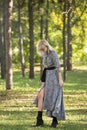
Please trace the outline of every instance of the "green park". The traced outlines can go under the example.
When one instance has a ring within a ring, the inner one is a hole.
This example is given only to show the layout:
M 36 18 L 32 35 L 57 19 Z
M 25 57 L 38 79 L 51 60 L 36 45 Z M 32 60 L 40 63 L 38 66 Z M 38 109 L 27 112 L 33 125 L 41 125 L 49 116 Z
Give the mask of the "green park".
M 87 0 L 4 0 L 0 0 L 0 130 L 55 130 L 52 128 L 50 126 L 52 119 L 46 116 L 46 112 L 44 109 L 43 115 L 44 125 L 39 127 L 35 126 L 38 108 L 35 106 L 34 101 L 40 89 L 41 84 L 40 80 L 43 68 L 42 58 L 38 55 L 37 50 L 37 45 L 40 40 L 45 39 L 47 40 L 57 53 L 59 58 L 61 69 L 62 76 L 64 83 L 63 87 L 64 105 L 66 117 L 66 120 L 62 121 L 58 121 L 58 125 L 55 129 L 58 130 L 87 130 Z

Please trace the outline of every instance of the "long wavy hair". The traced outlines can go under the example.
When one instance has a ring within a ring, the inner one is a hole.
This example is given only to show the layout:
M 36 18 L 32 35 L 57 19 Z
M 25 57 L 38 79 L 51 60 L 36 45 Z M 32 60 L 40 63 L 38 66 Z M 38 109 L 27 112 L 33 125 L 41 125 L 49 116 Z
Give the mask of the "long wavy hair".
M 39 43 L 37 45 L 37 52 L 40 56 L 41 54 L 40 49 L 41 49 L 43 45 L 47 47 L 48 51 L 48 54 L 50 50 L 51 52 L 53 49 L 53 47 L 49 44 L 47 40 L 43 40 L 39 41 Z

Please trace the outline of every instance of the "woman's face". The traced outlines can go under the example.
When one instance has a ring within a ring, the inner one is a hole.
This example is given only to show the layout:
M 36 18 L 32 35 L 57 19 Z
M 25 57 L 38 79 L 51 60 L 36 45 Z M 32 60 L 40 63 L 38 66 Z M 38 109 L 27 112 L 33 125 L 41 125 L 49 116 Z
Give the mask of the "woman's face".
M 47 47 L 48 46 L 42 45 L 40 49 L 41 56 L 42 55 L 44 55 L 47 51 L 48 50 Z

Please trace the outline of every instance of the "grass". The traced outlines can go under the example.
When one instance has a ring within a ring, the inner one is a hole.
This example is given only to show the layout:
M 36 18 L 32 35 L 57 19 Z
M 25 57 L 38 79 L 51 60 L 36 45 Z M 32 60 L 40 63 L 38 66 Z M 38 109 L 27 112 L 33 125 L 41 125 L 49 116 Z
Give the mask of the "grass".
M 39 78 L 39 74 L 37 71 L 35 74 L 35 78 L 34 80 L 30 80 L 28 77 L 28 75 L 26 78 L 22 78 L 21 73 L 18 71 L 14 71 L 14 86 L 13 90 L 6 91 L 5 88 L 5 83 L 4 81 L 0 79 L 0 130 L 49 130 L 53 129 L 51 127 L 50 129 L 51 119 L 47 117 L 45 112 L 44 111 L 43 118 L 45 123 L 44 127 L 34 127 L 33 125 L 35 124 L 36 120 L 37 112 L 37 108 L 34 106 L 33 101 L 38 91 L 40 86 Z M 87 70 L 86 66 L 77 66 L 79 67 L 74 67 L 73 71 L 67 73 L 67 80 L 64 85 L 64 96 L 66 115 L 66 121 L 59 121 L 59 124 L 56 129 L 61 130 L 86 130 L 87 128 Z

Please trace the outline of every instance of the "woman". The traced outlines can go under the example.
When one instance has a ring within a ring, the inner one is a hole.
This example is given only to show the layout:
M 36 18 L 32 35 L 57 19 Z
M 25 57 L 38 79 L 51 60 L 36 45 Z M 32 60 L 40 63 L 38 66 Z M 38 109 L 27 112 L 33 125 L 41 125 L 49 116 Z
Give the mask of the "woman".
M 62 78 L 61 73 L 59 62 L 59 60 L 57 54 L 49 44 L 46 40 L 41 40 L 38 45 L 37 48 L 37 50 L 40 55 L 43 59 L 43 63 L 44 67 L 43 73 L 41 79 L 42 85 L 37 97 L 38 98 L 36 98 L 34 103 L 38 106 L 38 112 L 36 126 L 42 126 L 43 124 L 42 114 L 43 110 L 47 110 L 47 114 L 48 116 L 53 118 L 51 126 L 52 127 L 56 128 L 56 127 L 58 123 L 57 119 L 58 120 L 65 120 L 65 114 L 63 100 L 63 89 L 62 91 L 63 82 Z

